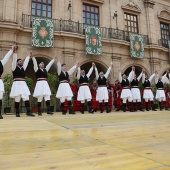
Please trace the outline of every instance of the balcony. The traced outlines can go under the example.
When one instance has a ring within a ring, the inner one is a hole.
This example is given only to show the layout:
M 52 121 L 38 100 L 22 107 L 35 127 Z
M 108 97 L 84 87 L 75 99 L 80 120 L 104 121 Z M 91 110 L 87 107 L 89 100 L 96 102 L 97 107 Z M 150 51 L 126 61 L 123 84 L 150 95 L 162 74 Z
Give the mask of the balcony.
M 75 22 L 70 20 L 54 19 L 53 18 L 54 22 L 54 31 L 61 31 L 75 33 L 84 35 L 85 33 L 84 29 L 84 25 L 83 23 Z M 117 29 L 113 28 L 111 28 L 101 27 L 101 32 L 102 38 L 109 39 L 114 39 L 121 40 L 129 42 L 130 41 L 129 34 L 130 32 Z M 22 15 L 22 23 L 23 27 L 27 27 L 31 28 L 32 26 L 32 17 L 34 16 L 23 14 Z M 144 44 L 147 45 L 149 44 L 148 36 L 147 35 L 143 35 L 144 37 Z
M 164 39 L 159 39 L 158 41 L 158 45 L 166 48 L 169 48 L 168 41 L 170 40 Z

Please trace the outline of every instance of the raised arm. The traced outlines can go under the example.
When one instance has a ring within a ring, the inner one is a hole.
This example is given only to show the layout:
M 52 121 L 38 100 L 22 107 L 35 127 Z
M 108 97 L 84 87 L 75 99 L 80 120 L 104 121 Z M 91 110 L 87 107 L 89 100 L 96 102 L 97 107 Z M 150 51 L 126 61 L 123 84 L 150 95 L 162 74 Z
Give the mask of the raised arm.
M 4 66 L 7 62 L 11 56 L 13 52 L 12 48 L 5 56 L 1 61 L 2 65 Z
M 16 68 L 17 64 L 17 53 L 13 53 L 13 59 L 12 66 L 12 70 L 13 72 Z
M 67 71 L 69 75 L 73 74 L 73 73 L 76 69 L 77 65 L 75 65 L 68 71 Z
M 37 62 L 35 58 L 36 57 L 32 57 L 34 67 L 34 71 L 37 72 L 38 71 L 38 67 Z
M 149 79 L 150 83 L 154 77 L 155 77 L 155 73 L 151 75 Z
M 95 70 L 96 80 L 98 80 L 99 76 L 97 67 L 95 67 Z
M 120 70 L 119 73 L 119 78 L 118 76 L 119 79 L 120 84 L 122 81 L 122 76 Z
M 157 74 L 155 74 L 155 84 L 157 84 L 159 79 L 159 75 Z
M 111 61 L 110 66 L 104 76 L 107 80 L 108 75 L 110 74 L 111 68 L 113 64 Z
M 30 59 L 30 55 L 28 55 L 25 59 L 23 65 L 24 70 L 26 70 L 27 67 Z
M 129 74 L 128 78 L 129 82 L 133 82 L 132 81 L 134 77 L 134 71 L 131 71 Z
M 59 76 L 61 72 L 61 63 L 59 62 L 57 62 L 57 72 Z
M 80 77 L 80 70 L 81 72 L 80 67 L 78 67 L 77 74 L 77 78 L 79 81 Z
M 167 73 L 164 73 L 166 74 L 162 76 L 162 82 L 165 83 L 165 79 L 167 75 Z
M 141 72 L 137 79 L 139 82 L 142 77 L 142 74 L 144 73 Z
M 52 59 L 48 64 L 46 67 L 46 71 L 48 72 L 55 60 L 56 59 Z
M 92 66 L 89 71 L 86 75 L 88 78 L 90 77 L 93 71 L 93 68 L 95 67 Z

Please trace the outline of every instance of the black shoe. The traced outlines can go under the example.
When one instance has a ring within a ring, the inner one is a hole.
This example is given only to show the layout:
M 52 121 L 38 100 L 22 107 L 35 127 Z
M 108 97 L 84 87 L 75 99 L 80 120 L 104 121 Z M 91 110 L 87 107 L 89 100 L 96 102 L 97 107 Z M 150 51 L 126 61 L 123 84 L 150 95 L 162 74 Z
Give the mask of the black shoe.
M 106 108 L 106 113 L 110 113 L 111 111 L 111 109 L 109 107 L 107 110 Z
M 124 109 L 123 112 L 126 112 L 126 109 Z
M 169 110 L 166 106 L 165 109 L 165 110 Z
M 67 112 L 66 111 L 62 111 L 62 115 L 66 115 Z
M 117 108 L 116 111 L 120 111 L 121 110 Z
M 38 116 L 42 116 L 42 112 L 38 112 Z
M 47 111 L 47 114 L 53 115 L 54 113 L 50 111 Z
M 132 109 L 130 109 L 130 112 L 134 112 L 134 110 Z
M 103 113 L 103 110 L 100 110 L 100 113 Z
M 74 111 L 70 110 L 69 109 L 69 114 L 76 114 Z
M 16 117 L 20 117 L 20 113 L 17 112 L 16 115 Z
M 82 112 L 80 113 L 84 114 L 84 110 L 83 110 L 79 112 Z
M 0 119 L 3 119 L 2 115 L 0 113 Z
M 88 112 L 93 114 L 94 112 L 94 110 L 93 109 L 89 109 L 89 111 Z
M 27 112 L 27 114 L 26 112 L 27 116 L 29 116 L 34 117 L 35 115 L 31 112 Z
M 162 111 L 162 107 L 160 107 L 160 111 Z
M 152 111 L 158 111 L 154 108 L 152 108 Z
M 134 112 L 137 112 L 137 110 L 138 109 L 134 108 Z
M 140 108 L 140 111 L 144 112 L 143 108 Z

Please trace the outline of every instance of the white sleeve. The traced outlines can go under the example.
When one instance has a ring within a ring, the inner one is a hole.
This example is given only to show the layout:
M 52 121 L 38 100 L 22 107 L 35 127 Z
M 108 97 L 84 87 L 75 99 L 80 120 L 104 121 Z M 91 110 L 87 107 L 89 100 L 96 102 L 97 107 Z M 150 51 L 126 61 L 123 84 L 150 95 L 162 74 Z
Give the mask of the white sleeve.
M 37 62 L 35 58 L 36 57 L 32 57 L 33 62 L 34 66 L 34 71 L 37 72 L 38 70 Z
M 93 71 L 93 66 L 92 66 L 86 76 L 89 78 Z
M 159 83 L 158 82 L 159 76 L 158 74 L 155 74 L 155 84 Z
M 15 53 L 13 53 L 13 59 L 12 66 L 12 70 L 13 72 L 16 68 L 17 64 L 17 54 Z
M 165 79 L 167 75 L 167 74 L 166 72 L 164 76 L 162 76 L 162 82 L 165 83 Z
M 68 71 L 67 71 L 70 76 L 74 71 L 75 71 L 77 66 L 76 65 L 74 66 Z
M 144 83 L 145 79 L 145 74 L 142 74 L 142 85 Z
M 122 80 L 122 76 L 120 71 L 119 73 L 119 81 L 121 84 Z
M 77 74 L 77 78 L 79 81 L 80 77 L 80 67 L 78 67 Z
M 128 77 L 129 82 L 132 82 L 133 79 L 134 71 L 131 71 Z
M 23 66 L 23 67 L 25 71 L 27 67 L 30 59 L 30 56 L 27 56 L 24 61 Z
M 111 66 L 110 66 L 104 76 L 107 80 L 108 75 L 109 75 L 111 70 Z
M 55 60 L 53 58 L 48 64 L 45 69 L 46 69 L 47 73 L 48 72 Z
M 149 79 L 150 83 L 151 82 L 155 75 L 155 73 L 151 75 Z
M 99 77 L 98 70 L 95 66 L 95 71 L 96 79 L 97 81 Z
M 138 77 L 137 79 L 139 82 L 142 77 L 142 74 L 144 73 L 141 72 L 141 73 Z
M 61 63 L 59 62 L 57 62 L 57 72 L 59 76 L 61 72 Z
M 13 50 L 10 50 L 1 61 L 2 65 L 4 66 L 7 62 L 11 56 L 13 52 Z

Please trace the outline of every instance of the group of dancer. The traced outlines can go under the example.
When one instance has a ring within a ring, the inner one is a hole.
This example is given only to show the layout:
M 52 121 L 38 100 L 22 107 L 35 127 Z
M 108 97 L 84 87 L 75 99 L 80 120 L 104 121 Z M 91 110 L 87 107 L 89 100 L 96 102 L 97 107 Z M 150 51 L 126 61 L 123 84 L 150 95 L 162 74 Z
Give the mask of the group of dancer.
M 29 53 L 25 60 L 18 59 L 16 51 L 17 51 L 17 46 L 13 45 L 11 49 L 0 62 L 0 75 L 2 75 L 5 65 L 13 53 L 12 69 L 13 77 L 13 82 L 10 94 L 10 98 L 14 98 L 15 102 L 15 109 L 16 117 L 20 117 L 20 111 L 19 106 L 21 98 L 25 102 L 26 110 L 27 110 L 26 114 L 29 116 L 35 116 L 32 112 L 30 108 L 30 104 L 29 99 L 30 92 L 28 87 L 25 81 L 25 72 L 29 62 L 30 58 L 32 59 L 37 82 L 34 90 L 33 97 L 37 98 L 38 114 L 40 117 L 42 114 L 41 107 L 41 103 L 44 97 L 47 108 L 47 114 L 53 115 L 50 109 L 50 101 L 51 91 L 49 85 L 47 81 L 47 74 L 50 68 L 55 61 L 57 62 L 57 72 L 59 79 L 59 86 L 56 94 L 56 98 L 60 99 L 61 106 L 60 106 L 63 116 L 67 113 L 64 102 L 67 100 L 69 110 L 69 114 L 75 114 L 72 104 L 73 93 L 69 84 L 69 76 L 77 70 L 77 78 L 79 86 L 78 91 L 77 99 L 81 104 L 81 113 L 83 114 L 85 110 L 85 103 L 87 100 L 88 110 L 89 113 L 95 113 L 91 104 L 92 97 L 91 92 L 89 86 L 89 79 L 94 69 L 95 72 L 95 80 L 97 83 L 96 96 L 96 100 L 99 104 L 99 109 L 102 114 L 103 110 L 103 102 L 105 107 L 106 112 L 108 113 L 112 110 L 108 106 L 108 102 L 109 98 L 107 84 L 107 79 L 111 70 L 113 63 L 111 62 L 109 67 L 106 73 L 102 71 L 99 72 L 94 62 L 86 75 L 85 70 L 81 70 L 79 63 L 75 64 L 71 69 L 67 71 L 66 64 L 62 64 L 60 63 L 58 55 L 48 63 L 49 64 L 45 67 L 43 62 L 37 63 L 36 59 L 31 51 Z M 149 78 L 147 76 L 144 70 L 142 70 L 141 74 L 137 77 L 135 73 L 135 67 L 133 67 L 128 77 L 124 74 L 119 73 L 119 82 L 122 88 L 120 97 L 122 101 L 123 105 L 123 111 L 126 111 L 128 100 L 128 106 L 130 109 L 130 111 L 137 111 L 137 103 L 140 107 L 139 110 L 143 111 L 141 100 L 141 94 L 139 88 L 139 82 L 142 77 L 142 84 L 143 82 L 144 91 L 143 98 L 146 103 L 146 110 L 149 110 L 148 105 L 149 100 L 152 105 L 152 110 L 156 111 L 153 102 L 154 98 L 151 87 L 151 81 L 155 76 L 155 81 L 157 89 L 156 98 L 159 101 L 160 107 L 162 110 L 161 103 L 163 100 L 166 104 L 166 100 L 165 93 L 163 88 L 166 75 L 169 74 L 168 70 L 163 77 L 159 77 L 157 71 Z M 2 105 L 2 101 L 4 90 L 4 84 L 0 78 L 0 119 L 3 119 L 1 112 Z

